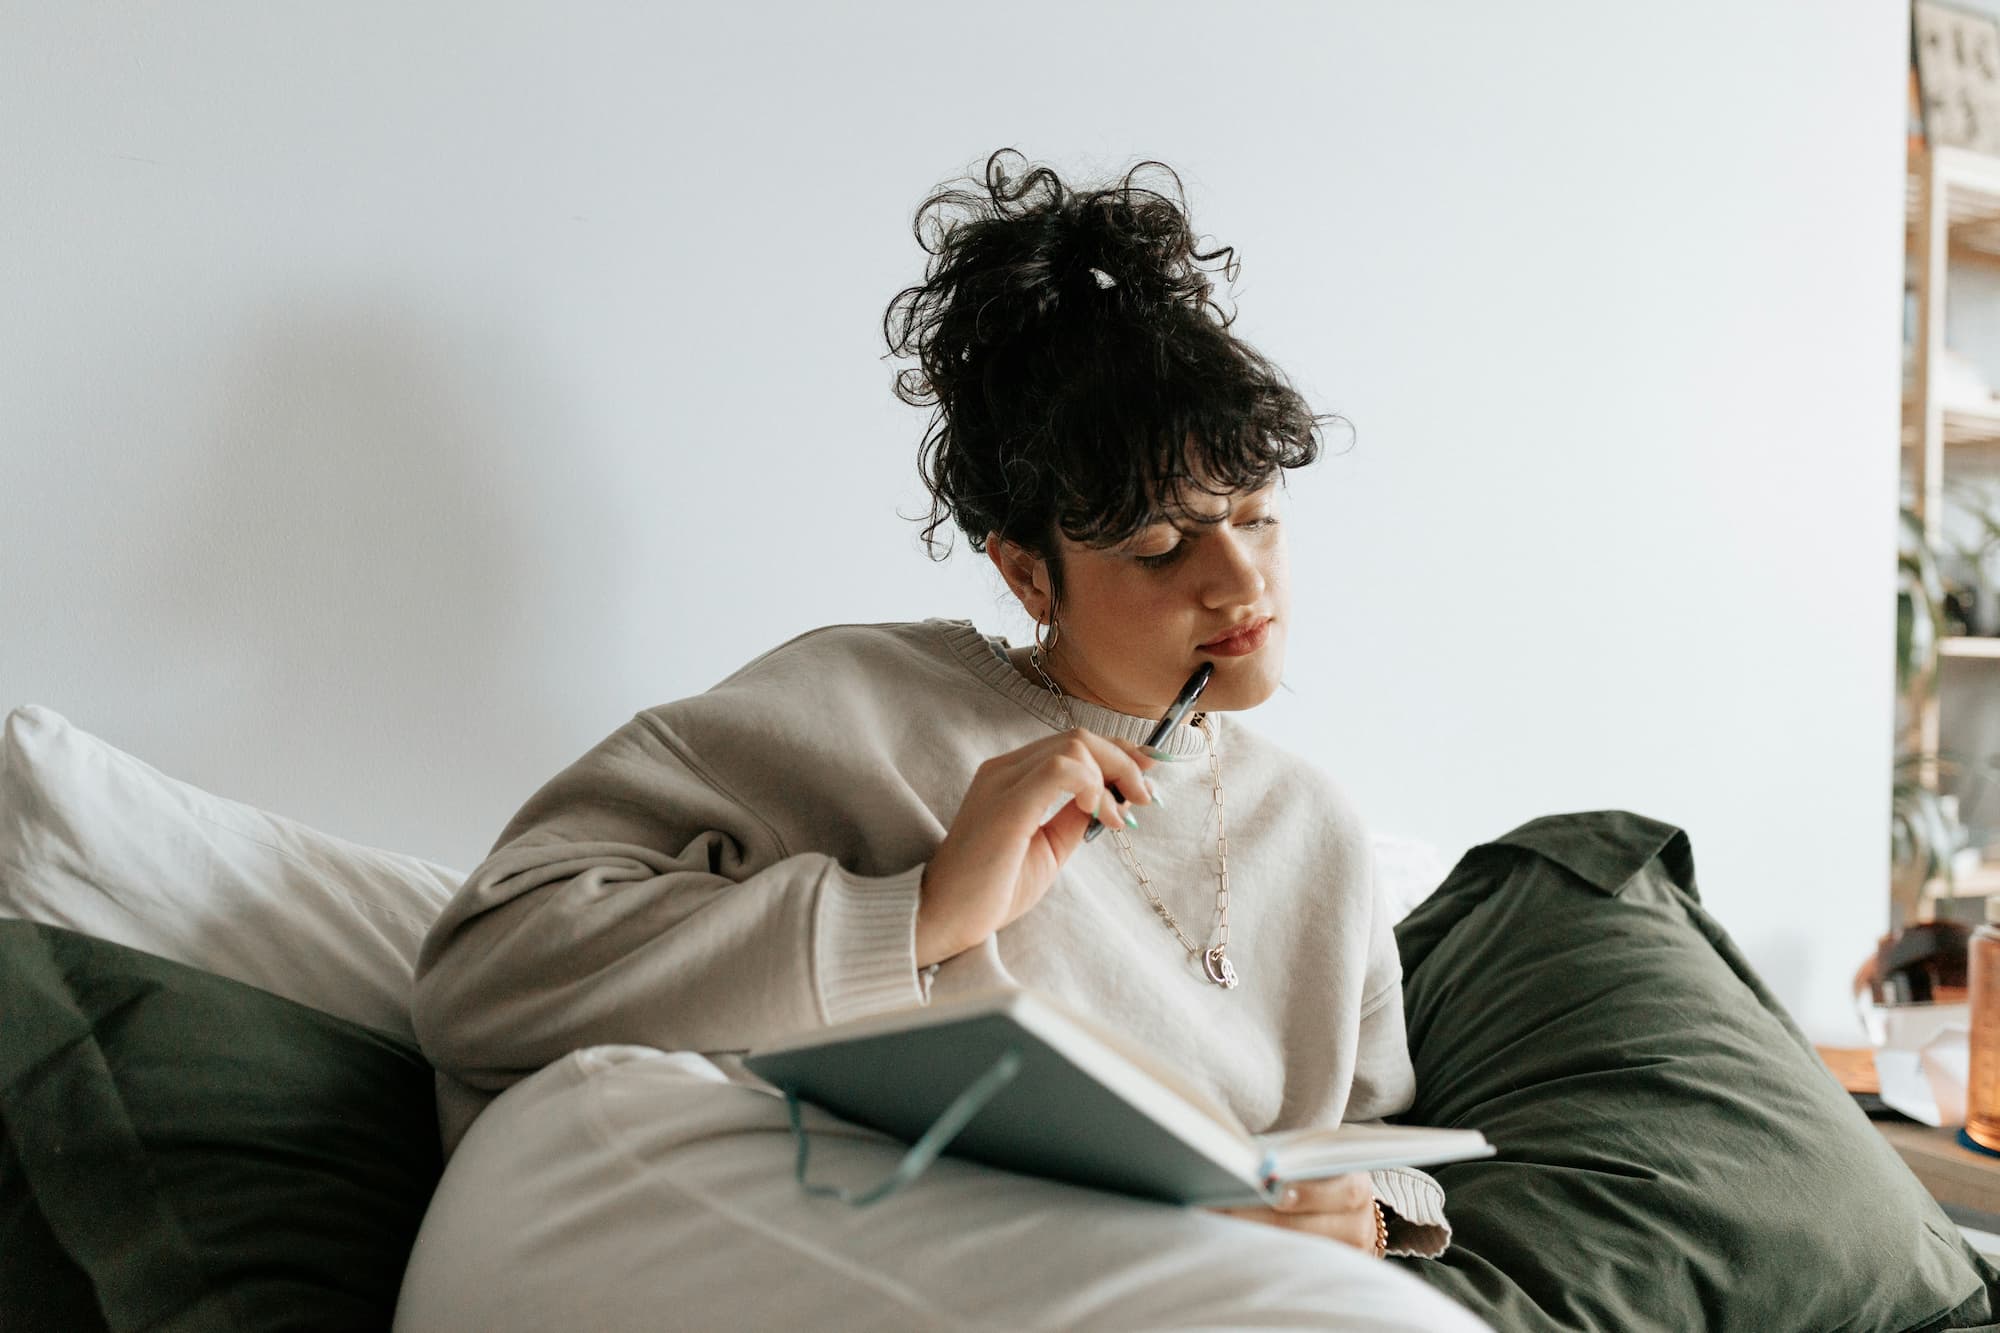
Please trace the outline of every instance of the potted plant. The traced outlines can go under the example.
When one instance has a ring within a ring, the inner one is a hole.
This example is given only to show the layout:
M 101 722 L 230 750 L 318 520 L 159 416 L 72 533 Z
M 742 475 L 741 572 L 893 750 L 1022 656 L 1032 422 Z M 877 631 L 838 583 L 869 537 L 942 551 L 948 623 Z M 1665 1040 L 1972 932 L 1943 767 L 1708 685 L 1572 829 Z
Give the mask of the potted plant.
M 1942 877 L 1949 890 L 1956 887 L 1954 858 L 1968 840 L 1954 801 L 1938 790 L 1945 777 L 1955 775 L 1962 766 L 1955 758 L 1938 755 L 1927 780 L 1925 756 L 1911 748 L 1896 756 L 1892 770 L 1891 933 L 1929 914 L 1928 885 Z M 1945 588 L 1936 557 L 1926 539 L 1922 517 L 1906 505 L 1899 510 L 1896 676 L 1899 694 L 1907 694 L 1915 684 L 1930 679 L 1937 670 L 1939 644 L 1944 635 Z
M 1929 903 L 1925 889 L 1935 880 L 1942 878 L 1949 892 L 1957 887 L 1954 860 L 1969 838 L 1958 816 L 1956 799 L 1924 784 L 1922 771 L 1924 755 L 1907 751 L 1896 758 L 1893 768 L 1891 842 L 1892 933 L 1928 915 Z M 1957 760 L 1940 755 L 1936 761 L 1939 779 L 1957 774 L 1962 766 Z
M 1945 592 L 1937 561 L 1925 537 L 1922 517 L 1907 505 L 1899 510 L 1898 594 L 1897 611 L 1897 687 L 1900 693 L 1936 670 L 1939 641 L 1944 635 Z
M 2000 516 L 1991 502 L 1993 492 L 1975 485 L 1962 478 L 1948 478 L 1944 486 L 1949 499 L 1978 526 L 1974 540 L 1949 542 L 1954 553 L 1970 572 L 1970 581 L 1955 590 L 1949 577 L 1941 580 L 1947 591 L 1947 603 L 1957 599 L 1967 633 L 1985 636 L 2000 634 L 2000 605 L 1996 605 L 1996 589 L 1989 573 L 1989 558 L 2000 543 Z

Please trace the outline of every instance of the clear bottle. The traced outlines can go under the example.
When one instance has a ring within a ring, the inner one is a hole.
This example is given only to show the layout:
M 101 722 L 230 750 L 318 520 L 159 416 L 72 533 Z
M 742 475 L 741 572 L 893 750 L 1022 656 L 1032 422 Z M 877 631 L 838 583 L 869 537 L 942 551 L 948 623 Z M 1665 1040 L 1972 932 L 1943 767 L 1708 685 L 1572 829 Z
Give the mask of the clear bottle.
M 1970 1139 L 2000 1152 L 2000 895 L 1985 899 L 1985 923 L 1972 932 L 1968 945 L 1969 1059 L 1965 1130 Z

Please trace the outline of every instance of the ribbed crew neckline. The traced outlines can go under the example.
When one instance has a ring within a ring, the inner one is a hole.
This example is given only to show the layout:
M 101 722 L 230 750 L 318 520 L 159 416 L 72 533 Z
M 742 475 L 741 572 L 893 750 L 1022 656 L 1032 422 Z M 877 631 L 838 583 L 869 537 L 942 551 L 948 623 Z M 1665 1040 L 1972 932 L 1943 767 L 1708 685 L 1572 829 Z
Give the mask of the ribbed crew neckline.
M 967 619 L 932 619 L 932 623 L 961 662 L 973 674 L 1057 730 L 1066 730 L 1069 724 L 1055 698 L 1045 686 L 1030 681 L 1003 655 L 1009 646 L 1003 637 L 984 635 Z M 1105 736 L 1143 744 L 1160 719 L 1127 714 L 1065 695 L 1077 724 Z M 1200 730 L 1185 720 L 1159 747 L 1168 754 L 1196 756 L 1207 753 L 1207 743 Z M 1223 732 L 1221 713 L 1209 712 L 1209 724 L 1220 748 Z

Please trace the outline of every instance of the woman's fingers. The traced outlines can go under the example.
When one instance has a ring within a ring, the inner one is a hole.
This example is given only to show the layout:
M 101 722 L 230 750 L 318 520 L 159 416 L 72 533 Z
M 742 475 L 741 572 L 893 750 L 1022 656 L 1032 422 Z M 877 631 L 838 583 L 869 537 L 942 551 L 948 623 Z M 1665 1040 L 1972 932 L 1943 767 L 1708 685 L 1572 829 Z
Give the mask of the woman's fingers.
M 1036 825 L 1060 821 L 1062 834 L 1073 832 L 1078 842 L 1090 818 L 1095 817 L 1107 825 L 1124 826 L 1123 808 L 1154 804 L 1154 793 L 1146 781 L 1146 770 L 1158 762 L 1136 744 L 1098 735 L 1082 727 L 1051 735 L 987 762 L 985 766 L 1005 787 L 1026 818 Z M 1074 846 L 1066 835 L 1061 840 L 1065 855 Z
M 1067 734 L 1076 735 L 1091 751 L 1107 783 L 1115 784 L 1127 804 L 1151 804 L 1153 800 L 1152 790 L 1146 780 L 1146 770 L 1160 762 L 1145 754 L 1137 743 L 1101 736 L 1080 727 Z
M 1334 1176 L 1288 1182 L 1276 1205 L 1279 1211 L 1321 1212 L 1356 1209 L 1370 1205 L 1374 1199 L 1373 1182 L 1366 1173 L 1353 1172 Z
M 1140 756 L 1121 748 L 1119 743 L 1078 728 L 1051 738 L 1056 747 L 1048 773 L 1056 785 L 1049 795 L 1068 794 L 1084 817 L 1095 816 L 1107 824 L 1123 824 L 1119 797 L 1123 796 L 1125 805 L 1150 804 L 1153 796 L 1146 784 Z M 1108 788 L 1115 783 L 1119 789 L 1116 795 Z
M 1375 1245 L 1374 1196 L 1372 1181 L 1366 1173 L 1349 1173 L 1341 1176 L 1290 1182 L 1272 1207 L 1251 1206 L 1209 1209 L 1224 1214 L 1288 1229 L 1324 1236 L 1372 1253 Z
M 1070 733 L 1088 752 L 1098 771 L 1098 800 L 1080 793 L 1075 807 L 1109 825 L 1136 827 L 1136 817 L 1128 817 L 1128 810 L 1154 804 L 1154 791 L 1146 779 L 1146 769 L 1159 762 L 1143 755 L 1135 745 L 1079 730 Z
M 1265 1209 L 1214 1209 L 1242 1219 L 1323 1237 L 1372 1253 L 1375 1246 L 1375 1232 L 1372 1205 L 1364 1212 L 1345 1210 L 1337 1212 L 1288 1213 Z

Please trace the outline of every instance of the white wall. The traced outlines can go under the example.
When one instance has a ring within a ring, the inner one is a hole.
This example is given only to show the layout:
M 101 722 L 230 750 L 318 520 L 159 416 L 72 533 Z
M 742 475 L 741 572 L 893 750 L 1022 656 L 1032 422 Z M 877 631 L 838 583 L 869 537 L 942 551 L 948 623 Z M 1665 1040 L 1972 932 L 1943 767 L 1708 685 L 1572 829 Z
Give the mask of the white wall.
M 1891 0 L 1659 4 L 1126 4 L 679 6 L 634 3 L 16 4 L 0 70 L 0 706 L 41 702 L 172 774 L 350 837 L 470 867 L 533 788 L 639 708 L 698 691 L 776 641 L 819 623 L 964 616 L 1020 642 L 1028 626 L 981 557 L 930 564 L 917 541 L 919 413 L 892 398 L 881 312 L 923 270 L 909 215 L 931 186 L 1009 143 L 1080 178 L 1158 156 L 1182 171 L 1200 230 L 1240 250 L 1239 329 L 1357 433 L 1293 483 L 1296 614 L 1284 693 L 1247 717 L 1341 777 L 1376 823 L 1458 851 L 1543 812 L 1626 806 L 1689 829 L 1706 900 L 1814 1036 L 1853 1038 L 1844 982 L 1885 923 L 1905 10 Z

